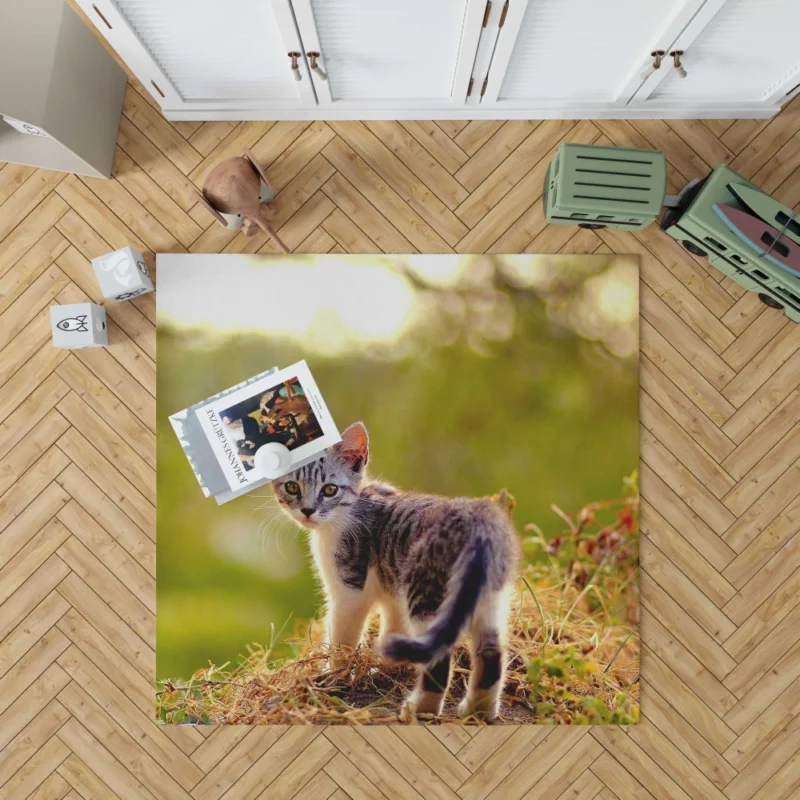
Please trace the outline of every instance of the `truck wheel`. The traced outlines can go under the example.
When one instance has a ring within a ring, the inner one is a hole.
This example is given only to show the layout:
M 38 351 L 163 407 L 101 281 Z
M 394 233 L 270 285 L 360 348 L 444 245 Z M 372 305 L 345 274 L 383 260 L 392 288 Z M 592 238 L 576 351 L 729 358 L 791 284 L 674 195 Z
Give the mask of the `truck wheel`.
M 688 252 L 699 257 L 707 257 L 707 252 L 703 250 L 691 241 L 689 240 L 682 240 L 682 245 Z
M 578 226 L 580 228 L 593 230 L 598 229 L 603 229 L 607 227 L 607 226 L 603 224 L 591 223 L 579 223 Z
M 759 293 L 758 297 L 762 303 L 771 308 L 781 310 L 785 309 L 783 305 L 771 296 L 764 293 Z

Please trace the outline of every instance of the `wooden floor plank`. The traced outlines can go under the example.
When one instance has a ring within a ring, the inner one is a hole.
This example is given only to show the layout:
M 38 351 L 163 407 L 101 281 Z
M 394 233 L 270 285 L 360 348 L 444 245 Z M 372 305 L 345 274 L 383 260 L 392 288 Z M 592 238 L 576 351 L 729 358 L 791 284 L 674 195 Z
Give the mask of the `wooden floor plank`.
M 287 726 L 266 726 L 261 728 L 251 729 L 244 738 L 228 752 L 221 752 L 217 764 L 210 760 L 204 777 L 192 791 L 192 796 L 197 800 L 211 800 L 222 796 L 238 783 L 241 777 L 267 753 L 270 749 L 287 731 Z
M 133 632 L 146 642 L 155 641 L 155 616 L 136 594 L 128 589 L 118 576 L 111 571 L 103 560 L 94 554 L 76 537 L 71 537 L 56 551 L 67 566 L 101 597 L 107 598 L 107 604 Z M 150 667 L 150 658 L 145 663 Z M 63 593 L 63 585 L 59 590 Z
M 380 120 L 365 122 L 366 127 L 392 151 L 404 165 L 444 203 L 451 211 L 467 198 L 469 193 L 462 185 L 407 132 L 399 122 Z
M 738 444 L 743 442 L 763 420 L 789 396 L 800 383 L 800 353 L 795 353 L 790 357 L 763 383 L 757 388 L 729 419 L 723 427 L 725 433 Z
M 384 252 L 412 252 L 414 247 L 378 210 L 371 206 L 353 185 L 338 172 L 323 187 L 322 191 L 333 201 L 355 229 L 362 231 L 365 236 L 372 241 Z M 354 232 L 347 237 L 355 241 L 358 234 Z
M 700 447 L 695 442 L 673 418 L 669 416 L 648 393 L 643 391 L 640 395 L 640 413 L 643 424 L 654 437 L 662 442 L 669 442 L 670 452 L 718 499 L 728 494 L 736 485 L 731 475 Z M 63 369 L 63 364 L 57 369 Z
M 735 443 L 727 436 L 646 356 L 640 358 L 640 385 L 676 422 L 691 437 L 693 441 L 704 449 L 718 462 L 722 463 L 735 449 Z
M 646 536 L 642 540 L 642 557 L 652 564 L 661 563 L 659 570 L 651 569 L 651 575 L 666 592 L 709 634 L 719 643 L 725 642 L 735 631 L 736 626 L 701 589 L 676 566 L 672 564 L 666 565 L 666 555 Z
M 724 608 L 726 615 L 740 626 L 737 630 L 724 644 L 726 650 L 738 660 L 742 660 L 753 647 L 800 602 L 797 590 L 800 577 L 798 559 L 798 548 L 800 538 L 797 534 L 745 584 L 741 590 Z
M 57 512 L 59 521 L 85 545 L 135 596 L 141 597 L 151 611 L 155 612 L 155 606 L 150 596 L 154 589 L 154 580 L 145 567 L 148 561 L 135 559 L 97 522 L 74 499 Z M 70 486 L 69 482 L 65 481 L 66 486 Z
M 45 271 L 63 251 L 69 245 L 56 229 L 50 229 L 17 263 L 15 269 L 7 273 L 0 281 L 0 315 L 26 290 L 26 288 Z
M 110 641 L 113 641 L 116 648 L 126 660 L 134 666 L 143 676 L 152 674 L 155 664 L 155 635 L 153 631 L 146 639 L 137 635 L 131 623 L 116 614 L 109 604 L 97 601 L 104 595 L 98 594 L 79 577 L 79 571 L 74 569 L 58 586 L 58 592 L 62 596 L 89 621 L 91 625 Z M 92 583 L 99 589 L 103 588 L 95 578 Z M 71 564 L 69 557 L 64 557 L 64 563 Z M 155 628 L 152 621 L 149 628 Z
M 645 666 L 645 677 L 649 683 L 660 688 L 661 692 L 671 707 L 685 718 L 690 719 L 693 726 L 717 752 L 722 753 L 736 738 L 734 731 L 709 708 L 704 697 L 700 697 L 691 689 L 648 648 L 644 648 L 643 659 Z M 692 713 L 687 713 L 690 708 Z
M 84 405 L 77 394 L 71 392 L 57 404 L 57 408 L 70 423 L 89 440 L 96 443 L 103 456 L 116 465 L 127 475 L 130 481 L 151 503 L 155 503 L 154 473 L 148 465 L 114 429 L 100 418 L 93 410 Z
M 112 179 L 106 182 L 0 163 L 0 794 L 36 798 L 321 798 L 559 798 L 563 800 L 754 800 L 796 799 L 800 788 L 800 388 L 800 328 L 652 226 L 635 234 L 548 226 L 541 198 L 546 167 L 560 141 L 664 149 L 668 159 L 668 192 L 726 162 L 791 206 L 800 205 L 800 99 L 772 120 L 319 121 L 167 122 L 150 92 L 133 78 L 127 91 Z M 642 569 L 643 723 L 626 731 L 598 728 L 413 726 L 394 728 L 159 728 L 151 720 L 155 635 L 155 295 L 107 305 L 110 347 L 69 352 L 50 347 L 49 304 L 101 301 L 90 259 L 130 243 L 153 262 L 153 252 L 276 252 L 274 241 L 224 230 L 198 203 L 197 187 L 217 162 L 247 149 L 265 166 L 277 191 L 274 225 L 295 252 L 430 252 L 625 253 L 638 257 L 641 268 Z
M 663 800 L 689 800 L 690 795 L 667 774 L 639 745 L 637 740 L 641 740 L 646 737 L 626 736 L 623 731 L 610 727 L 598 727 L 592 731 L 593 737 L 605 747 L 606 753 L 611 755 L 656 798 L 663 798 Z M 711 791 L 708 795 L 709 800 L 721 800 L 724 796 L 712 786 L 705 787 Z M 654 739 L 659 736 L 655 732 Z
M 735 579 L 729 578 L 736 586 L 745 575 L 744 561 L 748 570 L 757 569 L 771 554 L 773 548 L 780 547 L 794 532 L 794 517 L 786 512 L 800 492 L 800 487 L 795 486 L 800 470 L 800 462 L 794 462 L 779 479 L 750 506 L 723 535 L 724 540 L 740 554 L 725 570 L 737 574 Z
M 470 157 L 433 121 L 421 120 L 415 121 L 407 120 L 401 122 L 404 128 L 415 137 L 420 144 L 446 169 L 453 175 Z
M 165 155 L 187 176 L 202 160 L 201 156 L 147 101 L 130 83 L 123 102 L 123 114 Z
M 712 637 L 669 595 L 647 571 L 642 571 L 640 582 L 647 586 L 651 597 L 644 606 L 653 617 L 657 618 L 666 629 L 704 664 L 708 664 L 708 669 L 720 682 L 737 664 Z
M 19 223 L 39 205 L 64 178 L 62 173 L 41 169 L 36 171 L 6 200 L 0 206 L 0 241 L 6 238 L 11 231 L 17 227 Z
M 717 752 L 706 740 L 686 719 L 675 713 L 669 704 L 651 683 L 645 681 L 642 686 L 648 695 L 648 707 L 645 724 L 641 726 L 643 736 L 639 736 L 639 729 L 633 729 L 634 739 L 652 753 L 676 748 L 697 767 L 701 775 L 706 777 L 718 789 L 723 789 L 738 774 L 724 756 Z M 697 787 L 699 796 L 712 797 L 712 791 L 701 782 L 701 786 Z M 674 774 L 691 774 L 697 780 L 697 774 L 681 766 L 670 771 Z M 661 736 L 653 736 L 653 729 L 660 731 Z M 671 759 L 677 760 L 672 752 Z M 706 796 L 702 793 L 708 791 Z
M 535 121 L 515 120 L 509 120 L 502 125 L 461 167 L 455 174 L 455 178 L 467 189 L 472 192 L 508 157 L 515 151 L 535 128 L 539 123 Z
M 0 787 L 4 785 L 12 775 L 30 759 L 59 729 L 69 718 L 69 714 L 58 701 L 52 700 L 33 717 L 0 752 Z
M 576 123 L 569 121 L 553 121 L 543 122 L 532 131 L 521 144 L 486 177 L 472 192 L 469 198 L 456 209 L 456 213 L 466 225 L 473 227 L 502 200 L 505 195 L 525 176 L 532 167 L 543 159 L 554 143 L 562 139 L 567 133 L 575 128 Z
M 145 569 L 151 576 L 155 576 L 155 545 L 113 501 L 104 494 L 75 464 L 71 464 L 57 478 L 58 484 L 73 497 L 78 496 L 84 505 L 77 504 L 59 512 L 71 522 L 65 524 L 78 526 L 88 521 L 83 515 L 88 514 L 133 559 L 132 563 Z M 95 546 L 99 548 L 101 542 L 107 543 L 106 537 L 97 529 L 97 537 L 100 541 L 94 540 Z M 125 561 L 126 557 L 120 552 L 117 560 Z M 85 535 L 89 539 L 93 530 L 86 530 Z M 98 549 L 93 552 L 99 555 L 102 551 Z M 75 519 L 76 514 L 81 519 Z
M 113 463 L 106 458 L 74 427 L 70 427 L 58 440 L 58 446 L 80 469 L 87 476 L 145 533 L 155 541 L 155 509 L 153 504 L 129 482 Z
M 18 164 L 5 164 L 0 169 L 0 206 L 6 200 L 24 183 L 36 172 L 36 167 Z
M 168 194 L 121 149 L 117 147 L 112 172 L 114 177 L 154 218 L 158 220 L 169 233 L 186 248 L 203 232 L 200 227 Z
M 172 162 L 160 149 L 156 147 L 126 116 L 121 116 L 117 145 L 124 152 L 169 196 L 185 211 L 191 210 L 198 200 L 197 188 Z
M 463 232 L 461 224 L 443 204 L 426 189 L 418 191 L 415 187 L 416 178 L 393 165 L 394 169 L 384 169 L 383 174 L 391 176 L 389 181 L 371 165 L 380 165 L 380 159 L 387 149 L 383 148 L 375 152 L 375 138 L 371 133 L 358 130 L 352 132 L 350 128 L 334 127 L 340 135 L 323 150 L 324 157 L 363 194 L 388 220 L 401 229 L 408 228 L 408 238 L 422 252 L 450 252 L 450 242 L 455 242 Z
M 209 121 L 202 124 L 188 136 L 183 135 L 191 145 L 202 155 L 206 156 L 236 127 L 236 123 L 231 121 Z
M 721 426 L 735 413 L 735 407 L 701 374 L 683 356 L 657 329 L 644 320 L 640 328 L 642 352 L 696 404 L 712 421 Z
M 69 533 L 62 524 L 52 517 L 10 558 L 6 560 L 0 572 L 0 601 L 4 602 L 53 554 L 68 537 Z M 4 536 L 12 537 L 15 532 L 14 524 L 5 530 Z M 6 552 L 10 551 L 10 541 L 4 538 L 3 542 L 8 548 Z M 41 520 L 32 521 L 34 527 Z M 17 522 L 22 522 L 24 518 L 20 517 Z
M 507 172 L 497 184 L 494 172 L 483 182 L 493 187 L 483 196 L 480 186 L 468 200 L 457 209 L 458 216 L 467 224 L 472 226 L 471 230 L 458 244 L 457 251 L 464 253 L 485 251 L 542 194 L 544 176 L 550 159 L 555 153 L 550 129 L 544 131 L 546 122 L 535 129 L 528 139 L 546 137 L 552 149 L 546 153 L 538 153 L 539 160 L 532 165 L 524 143 L 497 169 Z M 575 125 L 563 122 L 559 131 L 566 141 L 589 144 L 598 137 L 599 131 L 591 122 L 583 121 Z M 475 195 L 480 196 L 476 205 L 471 202 Z M 520 163 L 515 160 L 518 155 L 525 160 Z

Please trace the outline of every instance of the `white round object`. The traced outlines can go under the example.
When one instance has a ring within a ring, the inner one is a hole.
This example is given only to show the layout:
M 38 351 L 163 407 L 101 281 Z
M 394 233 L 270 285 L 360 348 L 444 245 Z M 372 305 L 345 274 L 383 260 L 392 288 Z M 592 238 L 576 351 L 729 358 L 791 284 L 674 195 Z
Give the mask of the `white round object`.
M 256 450 L 254 457 L 255 467 L 261 474 L 265 478 L 272 480 L 286 473 L 290 469 L 292 462 L 290 450 L 286 446 L 276 442 L 272 442 L 263 445 Z

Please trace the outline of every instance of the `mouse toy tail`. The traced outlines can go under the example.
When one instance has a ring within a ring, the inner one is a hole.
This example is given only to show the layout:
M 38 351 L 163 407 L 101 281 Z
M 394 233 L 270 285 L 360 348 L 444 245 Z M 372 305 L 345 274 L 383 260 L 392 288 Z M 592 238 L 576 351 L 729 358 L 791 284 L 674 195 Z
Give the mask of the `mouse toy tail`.
M 255 221 L 262 229 L 266 234 L 272 238 L 283 253 L 287 253 L 291 252 L 278 235 L 264 213 L 258 215 Z

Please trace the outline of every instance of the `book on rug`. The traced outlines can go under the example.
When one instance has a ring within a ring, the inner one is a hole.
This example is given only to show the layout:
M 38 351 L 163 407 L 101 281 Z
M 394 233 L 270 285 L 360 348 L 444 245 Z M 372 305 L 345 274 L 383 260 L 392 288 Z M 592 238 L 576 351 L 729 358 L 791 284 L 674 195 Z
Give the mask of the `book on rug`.
M 228 501 L 319 458 L 325 450 L 342 439 L 306 361 L 300 361 L 282 370 L 275 367 L 170 416 L 170 421 L 206 496 L 213 496 L 220 504 Z M 267 477 L 259 467 L 256 455 L 260 448 L 276 444 L 287 450 L 290 456 L 280 472 Z

